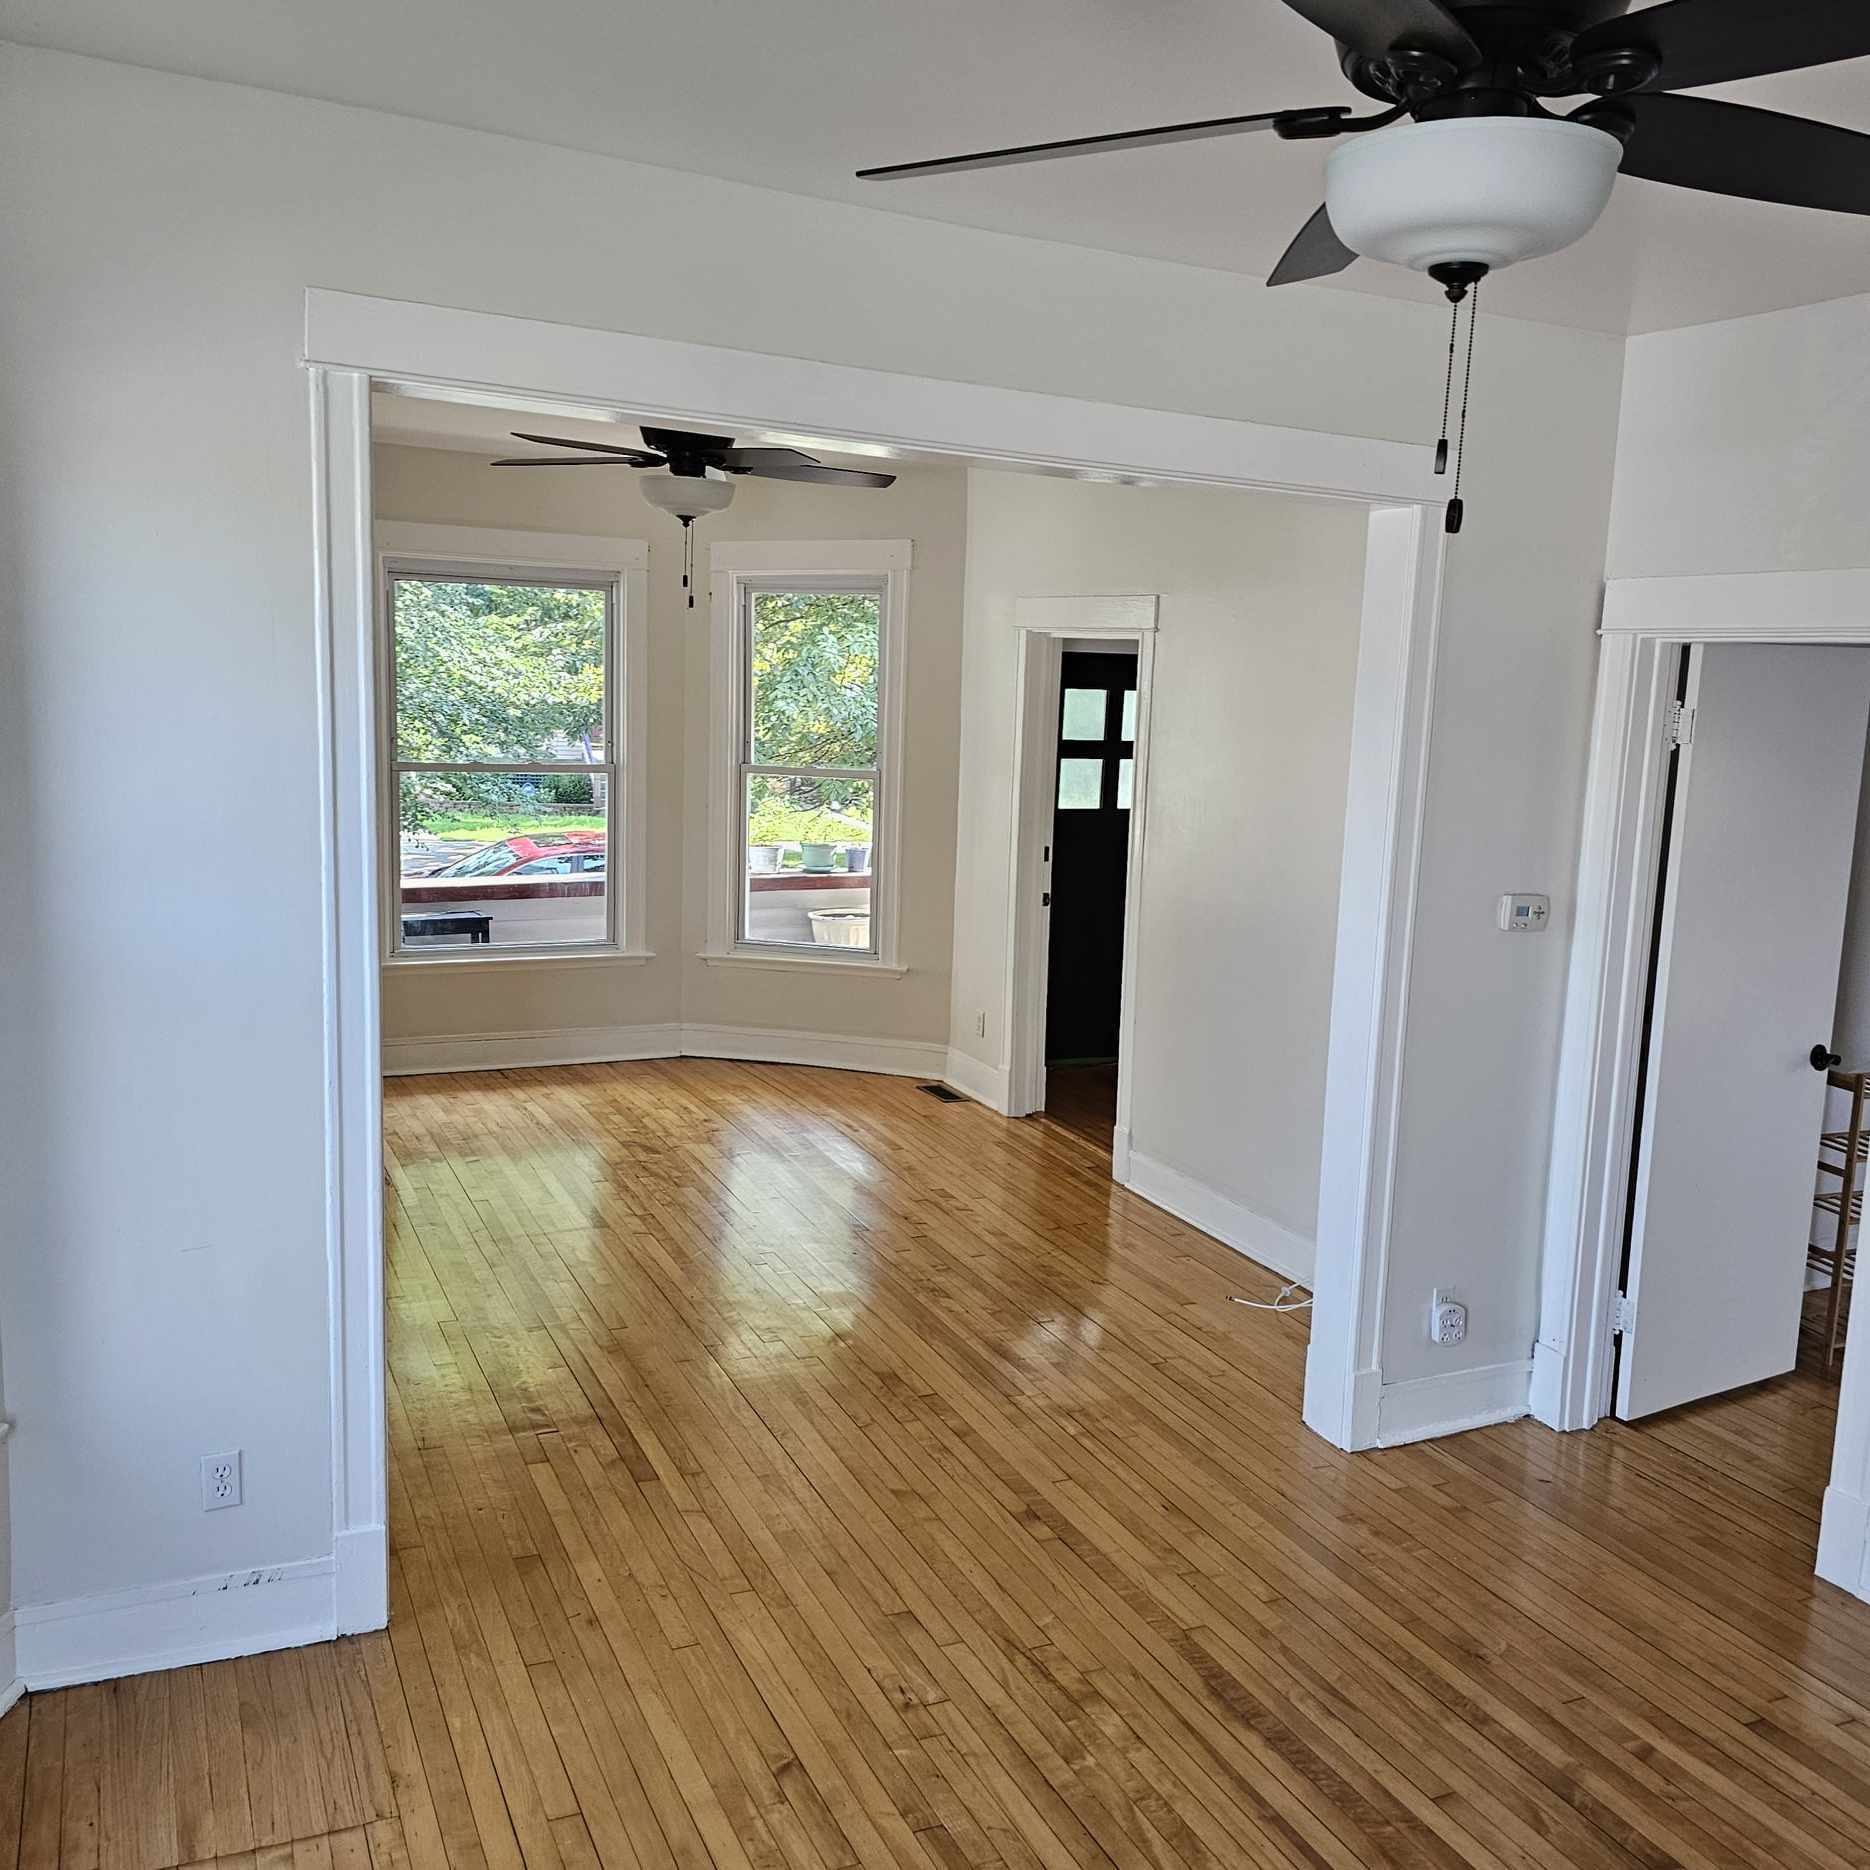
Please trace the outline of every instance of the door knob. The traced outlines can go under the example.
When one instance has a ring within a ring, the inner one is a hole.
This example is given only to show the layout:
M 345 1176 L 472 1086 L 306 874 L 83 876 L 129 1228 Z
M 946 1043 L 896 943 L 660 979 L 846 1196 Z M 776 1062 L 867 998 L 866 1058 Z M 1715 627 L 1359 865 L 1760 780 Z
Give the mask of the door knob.
M 1831 1050 L 1823 1043 L 1813 1045 L 1809 1055 L 1810 1064 L 1814 1070 L 1822 1072 L 1835 1068 L 1842 1063 L 1841 1055 Z

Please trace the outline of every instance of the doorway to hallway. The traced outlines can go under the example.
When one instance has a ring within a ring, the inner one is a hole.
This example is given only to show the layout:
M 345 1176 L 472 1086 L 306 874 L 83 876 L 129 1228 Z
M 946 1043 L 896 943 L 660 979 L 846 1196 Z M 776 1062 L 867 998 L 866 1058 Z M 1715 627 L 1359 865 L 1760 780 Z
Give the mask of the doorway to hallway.
M 1132 644 L 1067 644 L 1061 657 L 1050 871 L 1050 940 L 1048 944 L 1045 1051 L 1046 1114 L 1108 1150 L 1115 1125 L 1122 1003 L 1122 981 L 1137 725 L 1137 654 Z

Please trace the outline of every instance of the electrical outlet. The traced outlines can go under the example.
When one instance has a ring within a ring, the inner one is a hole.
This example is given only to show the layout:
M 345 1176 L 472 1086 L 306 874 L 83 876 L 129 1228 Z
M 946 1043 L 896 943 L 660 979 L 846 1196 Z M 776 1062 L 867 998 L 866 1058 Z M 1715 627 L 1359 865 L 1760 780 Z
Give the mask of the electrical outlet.
M 203 1510 L 208 1511 L 238 1506 L 243 1502 L 241 1450 L 236 1450 L 201 1457 L 200 1472 Z
M 976 1012 L 975 1025 L 976 1036 L 982 1038 L 986 1037 L 987 1023 L 987 1017 L 984 1009 Z
M 1444 1346 L 1458 1345 L 1465 1339 L 1467 1320 L 1467 1309 L 1454 1295 L 1452 1289 L 1437 1289 L 1432 1296 L 1429 1324 L 1431 1342 Z

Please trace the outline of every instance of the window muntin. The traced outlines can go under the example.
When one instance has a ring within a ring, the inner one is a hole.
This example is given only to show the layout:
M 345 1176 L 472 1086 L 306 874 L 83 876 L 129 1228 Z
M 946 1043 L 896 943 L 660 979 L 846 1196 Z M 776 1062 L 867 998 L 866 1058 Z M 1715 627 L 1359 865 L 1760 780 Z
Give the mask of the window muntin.
M 606 855 L 617 834 L 619 805 L 615 682 L 619 579 L 615 573 L 498 572 L 480 567 L 395 565 L 386 574 L 392 805 L 398 861 L 391 952 L 413 958 L 452 948 L 546 950 L 614 945 L 618 916 L 606 875 Z
M 882 799 L 882 708 L 888 589 L 883 579 L 822 580 L 777 577 L 743 582 L 737 632 L 740 719 L 737 731 L 736 942 L 754 947 L 802 949 L 821 959 L 879 955 L 874 864 Z

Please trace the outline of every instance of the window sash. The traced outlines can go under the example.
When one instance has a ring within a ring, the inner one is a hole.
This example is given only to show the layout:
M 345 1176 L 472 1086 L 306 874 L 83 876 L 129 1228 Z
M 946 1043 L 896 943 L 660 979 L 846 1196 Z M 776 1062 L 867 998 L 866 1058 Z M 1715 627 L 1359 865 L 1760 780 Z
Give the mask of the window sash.
M 605 781 L 605 932 L 598 940 L 501 945 L 500 955 L 591 953 L 620 947 L 626 867 L 621 860 L 620 824 L 626 771 L 638 753 L 621 739 L 626 715 L 618 689 L 623 581 L 622 574 L 488 562 L 396 558 L 383 561 L 382 691 L 380 700 L 388 782 L 382 802 L 386 952 L 398 961 L 458 965 L 458 952 L 407 947 L 402 937 L 400 783 L 403 774 L 578 773 Z M 602 717 L 606 757 L 599 762 L 542 759 L 413 761 L 401 759 L 396 652 L 396 587 L 403 582 L 513 585 L 602 592 L 604 600 Z
M 739 576 L 735 634 L 737 715 L 734 744 L 738 753 L 731 852 L 734 947 L 748 953 L 808 956 L 834 965 L 877 960 L 881 953 L 880 909 L 883 899 L 879 869 L 885 815 L 895 804 L 885 793 L 888 759 L 885 697 L 894 671 L 890 668 L 891 588 L 888 578 L 869 573 L 846 576 L 791 575 L 776 573 Z M 756 597 L 769 593 L 813 595 L 865 594 L 878 599 L 878 632 L 875 717 L 876 764 L 860 767 L 781 764 L 753 760 L 755 693 L 754 653 Z M 864 948 L 754 939 L 747 931 L 751 903 L 747 797 L 748 780 L 758 776 L 843 779 L 866 782 L 871 788 L 870 940 Z

